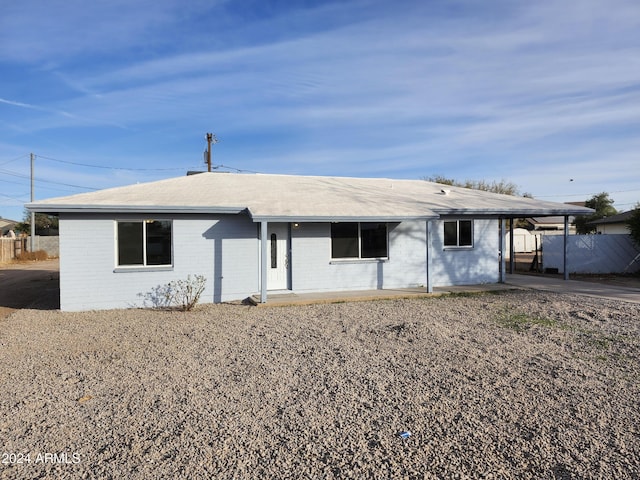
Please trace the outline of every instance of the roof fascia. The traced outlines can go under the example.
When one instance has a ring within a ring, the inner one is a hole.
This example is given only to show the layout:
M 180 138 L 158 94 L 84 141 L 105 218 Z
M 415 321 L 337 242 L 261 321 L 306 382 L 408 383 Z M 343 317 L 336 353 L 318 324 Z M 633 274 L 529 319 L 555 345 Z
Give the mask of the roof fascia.
M 555 209 L 546 209 L 540 210 L 536 209 L 526 210 L 517 209 L 511 210 L 500 210 L 494 211 L 478 209 L 479 210 L 467 209 L 453 209 L 444 211 L 438 211 L 440 218 L 447 218 L 464 216 L 469 217 L 490 219 L 509 218 L 522 218 L 537 217 L 560 216 L 568 216 L 589 214 L 594 211 L 590 209 L 573 210 Z
M 280 216 L 252 215 L 252 220 L 257 223 L 262 221 L 278 223 L 299 222 L 305 222 L 309 223 L 320 222 L 398 222 L 410 220 L 432 220 L 440 218 L 436 215 L 410 216 L 297 216 L 293 215 L 289 216 Z
M 137 213 L 135 212 L 146 213 L 170 214 L 201 213 L 232 214 L 247 213 L 246 207 L 209 207 L 175 206 L 131 205 L 75 205 L 43 204 L 31 203 L 24 205 L 26 209 L 32 212 L 43 213 Z

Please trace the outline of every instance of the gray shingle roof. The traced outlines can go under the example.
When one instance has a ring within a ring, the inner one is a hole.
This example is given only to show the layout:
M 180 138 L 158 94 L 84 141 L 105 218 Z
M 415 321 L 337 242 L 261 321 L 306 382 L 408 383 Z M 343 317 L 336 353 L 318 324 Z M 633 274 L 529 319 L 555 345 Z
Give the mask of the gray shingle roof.
M 469 215 L 494 217 L 501 216 L 527 217 L 532 216 L 585 214 L 593 211 L 583 207 L 454 187 L 418 180 L 253 174 L 203 173 L 194 175 L 50 199 L 26 205 L 31 210 L 42 212 L 100 212 L 189 213 L 203 212 L 220 213 L 248 213 L 254 220 L 317 221 L 356 219 L 370 219 L 389 221 L 407 219 L 426 219 L 447 216 Z
M 625 212 L 614 215 L 608 217 L 604 217 L 587 223 L 593 225 L 603 224 L 620 223 L 625 223 L 630 220 L 635 210 L 631 210 L 626 212 Z

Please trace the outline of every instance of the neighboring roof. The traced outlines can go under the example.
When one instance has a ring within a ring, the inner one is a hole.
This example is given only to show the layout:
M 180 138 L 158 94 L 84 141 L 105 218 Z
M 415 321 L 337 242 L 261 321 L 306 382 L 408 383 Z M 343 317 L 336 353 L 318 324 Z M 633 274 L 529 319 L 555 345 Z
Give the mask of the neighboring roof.
M 15 226 L 18 222 L 13 220 L 2 218 L 0 218 L 0 228 L 4 228 L 10 226 L 10 227 Z
M 629 211 L 607 217 L 601 218 L 587 223 L 590 225 L 607 224 L 620 223 L 626 223 L 631 217 L 636 210 Z
M 564 216 L 549 216 L 545 217 L 531 217 L 528 219 L 532 225 L 537 225 L 548 225 L 546 226 L 555 225 L 564 225 Z M 574 219 L 571 215 L 568 222 L 573 223 Z
M 52 199 L 26 205 L 29 210 L 48 213 L 77 212 L 212 213 L 247 213 L 256 221 L 336 221 L 350 219 L 367 219 L 384 221 L 437 218 L 441 216 L 471 215 L 493 217 L 503 216 L 526 217 L 531 216 L 584 214 L 591 213 L 591 209 L 558 203 L 492 193 L 417 180 L 252 174 L 203 173 L 193 175 Z

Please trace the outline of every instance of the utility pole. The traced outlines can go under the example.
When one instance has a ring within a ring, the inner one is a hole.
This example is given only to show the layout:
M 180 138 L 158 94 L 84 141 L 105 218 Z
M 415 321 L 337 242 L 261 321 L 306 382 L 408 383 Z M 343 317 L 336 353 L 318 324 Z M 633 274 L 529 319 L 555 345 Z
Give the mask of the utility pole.
M 207 164 L 208 168 L 208 172 L 211 172 L 212 168 L 211 157 L 212 159 L 212 154 L 211 149 L 212 143 L 217 145 L 218 141 L 218 140 L 215 135 L 216 134 L 208 133 L 207 132 L 206 137 L 207 143 L 208 145 L 206 153 L 206 158 L 205 163 Z
M 31 211 L 30 240 L 30 250 L 33 254 L 34 250 L 35 225 L 35 212 Z M 34 201 L 34 162 L 35 156 L 32 152 L 30 155 L 31 169 L 31 193 L 30 198 L 32 204 Z

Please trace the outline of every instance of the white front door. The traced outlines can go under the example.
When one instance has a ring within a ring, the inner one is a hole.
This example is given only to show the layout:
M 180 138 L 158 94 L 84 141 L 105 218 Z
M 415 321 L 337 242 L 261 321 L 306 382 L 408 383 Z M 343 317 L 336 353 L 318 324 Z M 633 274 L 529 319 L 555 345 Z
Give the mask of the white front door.
M 288 289 L 288 270 L 289 266 L 288 255 L 288 241 L 289 231 L 288 224 L 284 223 L 268 223 L 267 239 L 268 245 L 267 251 L 268 255 L 267 262 L 267 290 L 284 290 Z

